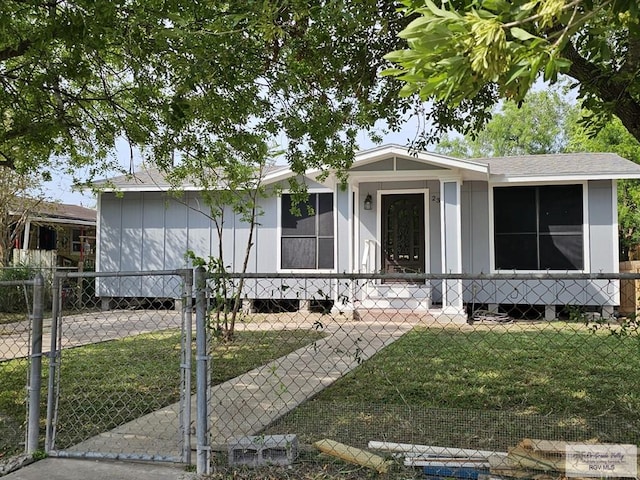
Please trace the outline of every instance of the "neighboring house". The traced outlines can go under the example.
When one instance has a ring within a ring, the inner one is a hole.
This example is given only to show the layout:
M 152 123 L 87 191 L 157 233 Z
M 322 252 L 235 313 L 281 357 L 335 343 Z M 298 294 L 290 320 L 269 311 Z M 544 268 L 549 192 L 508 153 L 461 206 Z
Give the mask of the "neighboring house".
M 317 181 L 317 172 L 310 172 L 299 180 L 307 183 L 312 214 L 302 207 L 302 218 L 292 215 L 286 181 L 293 175 L 287 167 L 273 167 L 265 175 L 263 184 L 282 187 L 282 193 L 260 200 L 263 213 L 259 218 L 248 270 L 255 273 L 388 272 L 464 273 L 469 274 L 553 272 L 618 272 L 617 211 L 616 179 L 640 178 L 640 166 L 613 154 L 572 154 L 473 159 L 461 159 L 425 152 L 410 155 L 405 147 L 389 145 L 357 153 L 344 189 L 332 174 L 325 181 Z M 216 256 L 219 239 L 195 185 L 185 186 L 181 200 L 168 193 L 169 186 L 157 171 L 143 171 L 134 178 L 120 177 L 108 181 L 122 194 L 104 190 L 98 201 L 99 218 L 97 267 L 101 271 L 131 271 L 186 268 L 185 253 L 188 249 L 203 257 Z M 496 282 L 457 280 L 432 280 L 423 284 L 369 282 L 354 296 L 344 282 L 323 289 L 335 300 L 347 298 L 347 307 L 399 307 L 462 314 L 465 304 L 542 304 L 551 318 L 557 305 L 593 305 L 609 311 L 619 303 L 619 289 L 599 280 L 527 282 L 503 280 Z M 225 253 L 224 263 L 234 272 L 241 267 L 249 226 L 233 216 L 226 221 L 222 240 Z M 119 291 L 114 283 L 102 283 L 100 296 L 165 296 L 164 286 L 141 280 L 135 288 Z M 288 281 L 287 288 L 250 282 L 247 299 L 301 297 Z
M 13 252 L 14 264 L 21 263 L 28 263 L 50 268 L 57 267 L 76 268 L 80 270 L 95 270 L 95 256 L 96 222 L 97 214 L 96 210 L 73 205 L 46 202 L 42 201 L 28 207 L 26 212 L 18 205 L 12 214 L 16 217 L 26 217 L 20 222 L 23 226 L 16 236 Z

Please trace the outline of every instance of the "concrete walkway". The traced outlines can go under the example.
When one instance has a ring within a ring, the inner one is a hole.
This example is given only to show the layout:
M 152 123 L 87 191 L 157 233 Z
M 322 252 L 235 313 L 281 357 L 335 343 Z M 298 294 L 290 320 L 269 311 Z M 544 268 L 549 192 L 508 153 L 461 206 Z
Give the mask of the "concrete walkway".
M 321 340 L 215 387 L 212 392 L 213 422 L 212 440 L 214 448 L 225 448 L 229 438 L 255 434 L 343 376 L 412 329 L 421 318 L 412 314 L 398 315 L 393 318 L 380 312 L 379 316 L 368 315 L 359 321 L 337 322 L 326 325 L 328 336 Z
M 2 477 L 3 480 L 125 480 L 189 480 L 197 478 L 195 474 L 187 472 L 184 466 L 179 466 L 164 464 L 157 464 L 109 461 L 100 461 L 54 458 L 48 458 L 29 465 L 17 471 Z
M 326 321 L 325 328 L 326 337 L 272 362 L 212 388 L 210 404 L 213 448 L 226 449 L 226 442 L 233 437 L 255 434 L 317 393 L 399 338 L 420 323 L 432 323 L 435 319 L 427 315 L 422 317 L 410 312 L 397 312 L 392 314 L 371 312 L 355 320 L 343 316 Z M 92 452 L 114 457 L 136 454 L 167 456 L 179 456 L 179 404 L 174 404 L 85 441 L 67 450 L 76 453 Z M 100 479 L 93 470 L 85 477 L 63 474 L 56 476 L 56 470 L 65 471 L 69 468 L 89 468 L 98 464 L 89 460 L 75 460 L 58 458 L 38 462 L 5 477 L 8 480 L 29 480 L 37 478 L 59 479 L 92 478 Z M 148 465 L 136 463 L 102 462 L 100 469 L 114 469 L 113 475 L 103 477 L 141 480 L 152 479 L 184 479 L 184 471 L 158 464 Z M 163 476 L 157 473 L 145 473 L 145 468 L 162 470 L 169 476 Z M 130 476 L 115 469 L 127 469 L 126 465 L 131 465 Z M 259 328 L 254 323 L 239 328 L 254 329 Z M 195 397 L 192 402 L 192 418 L 195 418 Z M 28 476 L 37 469 L 43 476 Z
M 256 434 L 268 425 L 319 392 L 413 328 L 422 318 L 410 313 L 392 315 L 381 314 L 377 316 L 369 315 L 357 321 L 341 318 L 326 322 L 324 330 L 327 336 L 292 353 L 212 388 L 210 394 L 211 430 L 212 447 L 224 450 L 229 439 L 240 436 Z M 74 452 L 99 452 L 111 455 L 126 454 L 138 454 L 155 455 L 159 458 L 179 456 L 179 404 L 174 404 L 85 441 L 69 449 Z M 239 325 L 239 329 L 259 329 L 259 324 Z M 195 420 L 195 394 L 192 400 L 192 419 Z

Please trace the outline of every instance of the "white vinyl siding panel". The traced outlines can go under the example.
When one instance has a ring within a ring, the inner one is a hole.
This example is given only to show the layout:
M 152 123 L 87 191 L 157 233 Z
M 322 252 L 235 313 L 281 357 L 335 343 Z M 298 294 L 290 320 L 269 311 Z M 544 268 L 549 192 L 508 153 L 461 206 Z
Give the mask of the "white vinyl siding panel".
M 165 210 L 163 205 L 159 205 L 158 199 L 158 195 L 145 193 L 142 200 L 143 208 L 143 228 L 140 246 L 142 254 L 142 266 L 143 270 L 164 270 L 165 234 L 164 224 L 165 220 Z M 167 280 L 162 277 L 142 277 L 142 288 L 144 292 L 149 292 L 154 296 L 163 296 L 163 283 Z
M 614 221 L 613 214 L 616 207 L 613 203 L 614 196 L 612 195 L 613 181 L 593 181 L 588 182 L 589 206 L 589 229 L 591 272 L 616 272 L 618 260 L 617 255 L 617 246 L 613 244 L 613 237 L 612 232 Z
M 142 194 L 138 193 L 132 193 L 125 195 L 127 201 L 126 207 L 122 209 L 122 233 L 121 256 L 121 270 L 126 271 L 142 271 L 143 228 L 143 209 Z M 142 277 L 130 277 L 121 279 L 121 288 L 129 293 L 129 295 L 134 297 L 143 296 L 142 283 Z
M 210 244 L 211 246 L 211 220 L 208 214 L 209 210 L 207 206 L 197 194 L 188 194 L 187 224 L 188 228 L 188 245 L 183 246 L 184 251 L 182 255 L 186 254 L 186 250 L 193 251 L 196 255 L 206 259 L 211 255 Z
M 165 262 L 165 269 L 175 269 L 184 268 L 186 264 L 185 254 L 187 250 L 188 241 L 187 230 L 187 223 L 188 209 L 186 205 L 173 199 L 168 199 L 168 202 L 162 202 L 165 209 L 165 225 L 166 231 L 165 244 L 166 246 L 164 254 Z

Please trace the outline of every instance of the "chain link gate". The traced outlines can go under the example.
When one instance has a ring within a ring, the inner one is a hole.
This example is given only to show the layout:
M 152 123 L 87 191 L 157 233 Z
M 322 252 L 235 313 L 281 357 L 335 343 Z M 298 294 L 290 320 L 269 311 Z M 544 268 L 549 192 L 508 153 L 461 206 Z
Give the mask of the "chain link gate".
M 1 387 L 0 392 L 0 475 L 7 473 L 19 467 L 26 459 L 19 454 L 30 454 L 36 451 L 39 445 L 39 430 L 41 387 L 44 292 L 44 281 L 42 276 L 27 268 L 7 268 L 2 270 L 2 278 L 13 279 L 0 281 L 0 383 Z M 29 277 L 35 277 L 31 280 L 20 280 Z
M 439 463 L 476 465 L 473 472 L 519 477 L 547 472 L 564 476 L 565 472 L 542 467 L 548 455 L 563 455 L 566 442 L 636 445 L 640 444 L 640 340 L 635 309 L 623 311 L 630 302 L 637 306 L 640 276 L 631 274 L 429 275 L 234 275 L 210 276 L 195 313 L 210 337 L 202 361 L 212 360 L 206 371 L 208 387 L 197 393 L 207 400 L 208 409 L 198 413 L 205 419 L 207 431 L 198 436 L 198 473 L 206 473 L 212 466 L 219 472 L 244 466 L 320 463 L 323 473 L 331 462 L 308 452 L 319 451 L 382 471 L 393 465 L 398 478 L 417 478 Z M 540 445 L 553 446 L 554 452 L 536 450 Z
M 46 450 L 50 456 L 165 461 L 190 464 L 191 441 L 192 287 L 192 270 L 172 271 L 97 273 L 57 273 L 54 278 L 54 291 L 51 354 L 47 405 Z

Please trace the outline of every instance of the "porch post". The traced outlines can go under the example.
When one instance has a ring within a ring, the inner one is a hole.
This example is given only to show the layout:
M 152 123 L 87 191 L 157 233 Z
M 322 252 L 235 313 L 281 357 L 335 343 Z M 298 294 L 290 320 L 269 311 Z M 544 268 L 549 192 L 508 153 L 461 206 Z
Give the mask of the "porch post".
M 29 250 L 30 234 L 31 222 L 28 218 L 26 222 L 25 222 L 23 234 L 23 239 L 21 249 L 25 250 Z
M 441 180 L 441 213 L 442 273 L 447 274 L 457 274 L 462 273 L 462 255 L 461 214 L 461 181 L 457 180 Z M 452 280 L 445 279 L 442 286 L 443 302 L 443 313 L 454 315 L 464 314 L 464 308 L 462 292 L 462 279 Z

